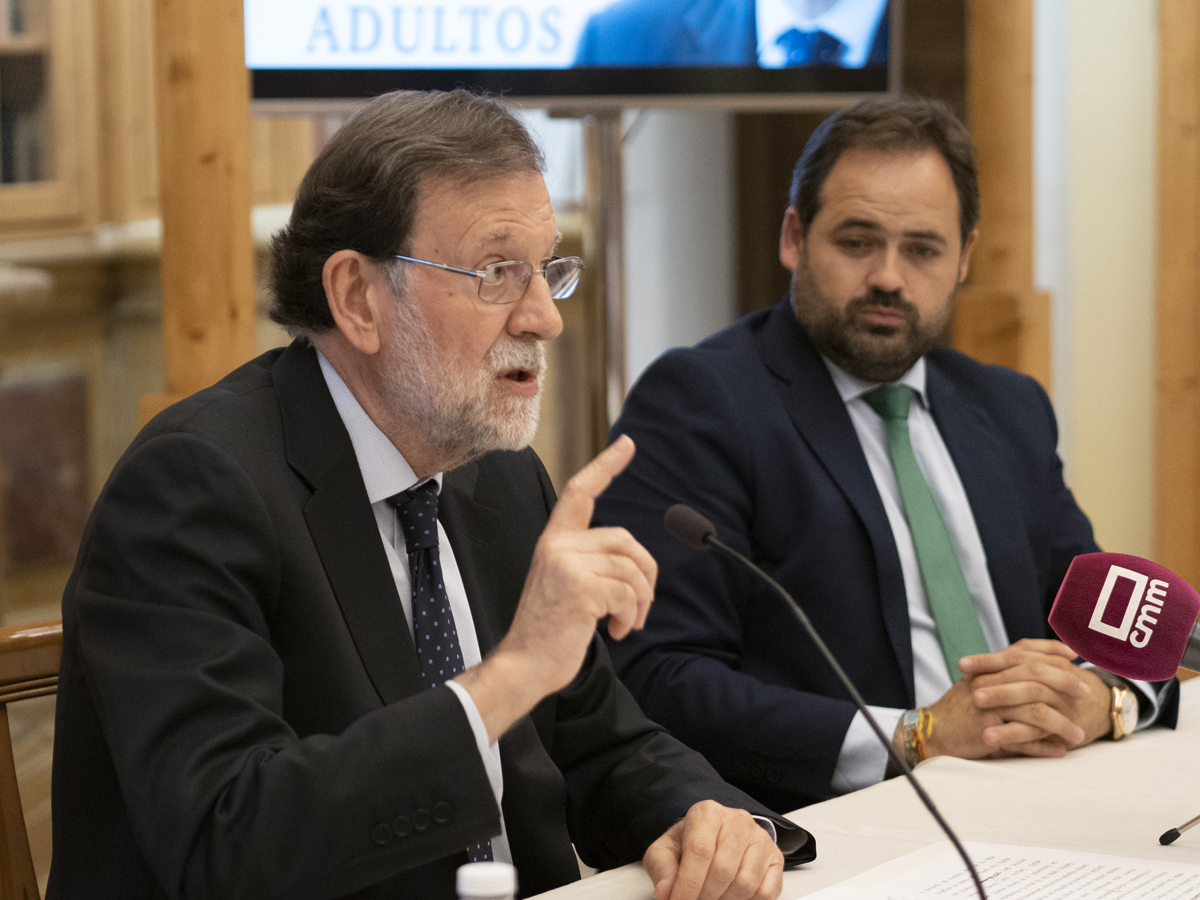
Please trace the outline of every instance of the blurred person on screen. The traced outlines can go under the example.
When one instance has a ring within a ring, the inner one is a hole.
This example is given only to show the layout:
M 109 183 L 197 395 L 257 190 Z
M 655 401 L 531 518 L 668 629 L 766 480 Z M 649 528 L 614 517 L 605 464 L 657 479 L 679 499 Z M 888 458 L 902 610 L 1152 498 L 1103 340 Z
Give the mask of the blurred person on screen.
M 831 66 L 849 68 L 883 65 L 887 63 L 889 25 L 887 0 L 673 0 L 622 0 L 589 17 L 577 48 L 575 66 L 730 66 L 776 68 L 799 66 Z

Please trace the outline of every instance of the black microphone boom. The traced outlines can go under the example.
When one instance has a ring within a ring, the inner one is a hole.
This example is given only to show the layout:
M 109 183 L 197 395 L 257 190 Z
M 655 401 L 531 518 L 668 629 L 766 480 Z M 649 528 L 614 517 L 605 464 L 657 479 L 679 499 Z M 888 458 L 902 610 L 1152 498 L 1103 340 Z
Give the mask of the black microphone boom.
M 865 701 L 816 630 L 804 610 L 792 596 L 767 573 L 738 551 L 718 540 L 714 524 L 697 511 L 684 504 L 675 504 L 668 508 L 664 516 L 664 524 L 668 532 L 690 548 L 697 549 L 714 548 L 748 568 L 783 598 L 808 635 L 849 693 L 871 728 L 885 748 L 893 764 L 901 771 L 962 858 L 981 900 L 986 900 L 986 894 L 978 874 L 963 845 L 940 813 L 929 796 L 916 780 L 911 769 L 867 709 Z

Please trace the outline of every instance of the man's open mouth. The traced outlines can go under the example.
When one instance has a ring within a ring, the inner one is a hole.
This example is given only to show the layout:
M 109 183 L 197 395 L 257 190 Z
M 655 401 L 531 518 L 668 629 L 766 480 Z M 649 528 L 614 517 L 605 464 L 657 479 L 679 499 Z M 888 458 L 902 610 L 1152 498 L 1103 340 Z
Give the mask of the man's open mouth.
M 517 382 L 524 382 L 536 380 L 536 375 L 532 370 L 524 368 L 508 369 L 500 375 L 503 378 Z

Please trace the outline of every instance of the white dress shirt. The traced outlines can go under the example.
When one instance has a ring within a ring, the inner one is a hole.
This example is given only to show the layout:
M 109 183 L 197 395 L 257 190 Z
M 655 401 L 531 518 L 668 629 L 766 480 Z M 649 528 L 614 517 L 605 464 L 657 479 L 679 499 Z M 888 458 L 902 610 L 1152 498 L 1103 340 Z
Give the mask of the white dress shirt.
M 839 65 L 848 68 L 861 68 L 866 62 L 887 0 L 841 0 L 820 15 L 812 18 L 798 14 L 796 0 L 756 0 L 756 20 L 759 66 L 770 68 L 784 67 L 787 62 L 786 54 L 777 42 L 780 36 L 794 28 L 804 32 L 823 31 L 840 40 L 844 46 Z
M 916 705 L 929 707 L 953 686 L 922 583 L 919 566 L 886 443 L 883 419 L 861 398 L 879 385 L 853 377 L 825 358 L 826 365 L 854 426 L 886 513 L 901 562 L 911 627 Z M 1010 645 L 988 570 L 986 554 L 963 485 L 933 417 L 926 391 L 926 362 L 923 357 L 894 384 L 904 384 L 917 392 L 908 417 L 910 437 L 915 457 L 945 521 L 990 652 Z M 855 715 L 845 737 L 831 784 L 834 793 L 846 793 L 881 781 L 888 755 L 860 711 Z M 1140 691 L 1139 728 L 1150 724 L 1157 715 L 1156 695 L 1147 684 L 1135 682 Z M 903 710 L 880 707 L 868 707 L 885 734 L 891 737 Z
M 349 434 L 407 623 L 412 629 L 412 592 L 406 548 L 397 520 L 397 511 L 386 502 L 388 498 L 421 483 L 403 456 L 369 417 L 328 361 L 318 352 L 321 370 L 339 414 Z M 462 577 L 440 519 L 438 525 L 440 563 L 465 666 L 469 668 L 481 662 L 481 653 Z M 460 700 L 468 718 L 499 807 L 503 796 L 503 780 L 498 743 L 489 745 L 486 728 L 469 693 L 454 681 L 447 681 L 447 685 Z M 502 833 L 490 839 L 494 860 L 512 863 L 502 814 Z M 433 477 L 441 488 L 442 472 Z

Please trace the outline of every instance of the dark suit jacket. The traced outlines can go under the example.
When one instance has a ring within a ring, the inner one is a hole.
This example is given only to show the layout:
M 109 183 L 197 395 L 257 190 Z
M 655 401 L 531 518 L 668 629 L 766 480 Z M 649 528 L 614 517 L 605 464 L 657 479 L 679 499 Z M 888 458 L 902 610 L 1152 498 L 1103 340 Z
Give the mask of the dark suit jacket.
M 645 631 L 610 649 L 619 673 L 649 716 L 704 754 L 726 778 L 777 810 L 789 810 L 828 797 L 837 757 L 856 707 L 779 597 L 716 555 L 688 550 L 664 531 L 662 515 L 671 503 L 686 502 L 714 521 L 721 539 L 755 560 L 796 597 L 869 704 L 901 708 L 915 707 L 911 633 L 901 567 L 892 532 L 851 420 L 822 361 L 785 300 L 772 310 L 753 315 L 691 349 L 670 351 L 641 377 L 613 431 L 631 435 L 638 447 L 634 461 L 597 503 L 597 522 L 626 525 L 661 565 L 657 593 Z M 935 350 L 927 356 L 927 391 L 933 414 L 960 476 L 980 533 L 1008 638 L 1048 637 L 1047 612 L 1072 557 L 1097 549 L 1089 523 L 1062 480 L 1054 415 L 1046 395 L 1032 379 L 1001 367 L 985 366 L 951 350 Z M 1173 706 L 1163 720 L 1174 723 Z
M 48 897 L 424 897 L 454 897 L 453 872 L 466 858 L 463 847 L 499 832 L 499 812 L 463 708 L 447 687 L 421 691 L 418 665 L 354 454 L 311 349 L 297 345 L 264 355 L 153 420 L 122 457 L 95 507 L 64 600 L 64 638 L 53 774 L 54 855 Z M 501 739 L 505 822 L 524 894 L 539 892 L 577 878 L 572 839 L 584 859 L 601 868 L 633 860 L 695 801 L 708 796 L 739 806 L 753 801 L 721 782 L 703 760 L 646 720 L 614 676 L 598 639 L 573 685 L 548 698 Z M 553 490 L 534 453 L 492 454 L 445 476 L 439 510 L 464 578 L 483 652 L 493 647 L 513 617 L 533 548 L 553 501 Z
M 575 66 L 758 66 L 755 0 L 624 0 L 591 16 L 585 26 L 576 53 Z M 877 29 L 866 65 L 885 65 L 887 58 L 889 22 L 886 9 Z

